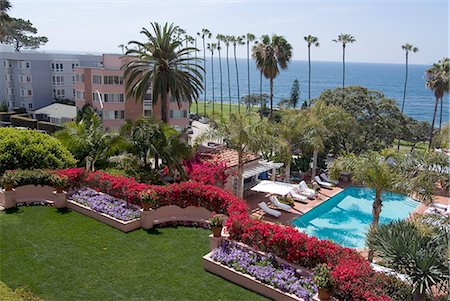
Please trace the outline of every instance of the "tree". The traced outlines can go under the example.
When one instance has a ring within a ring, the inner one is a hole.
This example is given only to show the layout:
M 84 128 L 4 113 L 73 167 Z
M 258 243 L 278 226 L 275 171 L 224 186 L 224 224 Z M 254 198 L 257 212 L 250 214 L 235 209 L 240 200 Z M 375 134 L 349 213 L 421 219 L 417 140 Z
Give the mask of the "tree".
M 85 161 L 86 170 L 95 170 L 95 165 L 98 160 L 107 158 L 118 150 L 123 146 L 122 141 L 118 133 L 104 129 L 100 117 L 95 113 L 89 115 L 77 122 L 69 122 L 64 124 L 64 128 L 60 131 L 56 132 L 55 135 L 74 155 L 80 162 Z
M 409 117 L 405 117 L 404 125 L 401 138 L 406 141 L 411 143 L 411 152 L 415 152 L 414 151 L 418 143 L 427 141 L 429 137 L 429 133 L 430 123 L 425 121 L 419 121 Z
M 205 39 L 208 38 L 208 39 L 211 38 L 212 34 L 211 33 L 208 29 L 204 28 L 201 31 L 196 34 L 202 38 L 203 46 L 203 64 L 204 64 L 203 68 L 204 78 L 203 76 L 204 90 L 204 114 L 206 117 L 206 108 L 207 98 L 206 100 L 207 92 L 207 84 L 206 65 L 206 44 Z
M 296 108 L 298 105 L 298 103 L 300 95 L 300 85 L 298 79 L 295 79 L 291 88 L 291 92 L 289 100 L 289 107 Z
M 410 44 L 406 43 L 406 44 L 401 46 L 402 48 L 405 52 L 405 79 L 403 95 L 403 99 L 401 108 L 401 112 L 403 115 L 405 103 L 406 97 L 406 92 L 408 76 L 408 62 L 409 52 L 411 52 L 415 53 L 419 51 L 419 49 Z M 398 140 L 397 146 L 397 150 L 401 149 L 400 148 L 400 137 Z
M 426 85 L 429 89 L 433 91 L 435 96 L 435 104 L 433 118 L 431 126 L 431 132 L 430 136 L 429 147 L 431 147 L 432 142 L 434 133 L 434 129 L 436 116 L 439 99 L 441 99 L 441 116 L 442 114 L 442 105 L 444 94 L 449 91 L 449 81 L 450 75 L 449 71 L 450 67 L 450 58 L 444 58 L 437 63 L 433 64 L 433 66 L 426 70 Z
M 216 120 L 215 119 L 214 127 L 212 127 L 198 138 L 197 142 L 213 141 L 222 140 L 227 147 L 236 151 L 238 155 L 238 163 L 237 167 L 238 171 L 238 178 L 237 197 L 243 197 L 243 178 L 244 156 L 250 152 L 258 152 L 263 150 L 267 147 L 264 142 L 268 140 L 263 138 L 266 134 L 266 130 L 269 126 L 267 119 L 260 120 L 255 113 L 244 114 L 236 113 L 235 114 L 231 114 L 229 120 L 222 117 Z
M 333 42 L 340 43 L 342 44 L 343 52 L 343 75 L 342 88 L 346 87 L 345 86 L 345 53 L 346 45 L 349 44 L 353 43 L 356 41 L 354 37 L 352 35 L 348 34 L 340 34 L 338 37 L 338 39 L 333 39 Z
M 310 50 L 311 46 L 319 47 L 320 45 L 317 37 L 309 35 L 307 36 L 305 36 L 304 39 L 307 43 L 308 47 L 308 100 L 311 101 L 311 67 Z
M 242 103 L 249 108 L 249 111 L 252 111 L 253 107 L 260 104 L 261 99 L 261 95 L 257 94 L 253 94 L 249 95 L 246 95 L 242 97 L 241 98 L 241 103 Z M 266 99 L 268 98 L 268 95 L 264 93 L 262 97 Z
M 280 69 L 285 70 L 292 56 L 292 47 L 283 36 L 274 35 L 271 36 L 263 35 L 260 42 L 253 47 L 253 58 L 255 58 L 257 67 L 270 82 L 270 119 L 273 119 L 273 80 L 279 73 Z
M 125 52 L 126 46 L 124 44 L 120 44 L 119 46 L 118 44 L 118 48 L 120 48 L 123 55 Z
M 45 45 L 48 41 L 48 38 L 44 36 L 34 36 L 37 34 L 37 30 L 29 20 L 25 20 L 20 18 L 11 18 L 7 23 L 5 31 L 5 43 L 14 45 L 14 50 L 18 52 L 22 49 L 30 49 L 30 50 L 39 48 L 41 45 Z
M 223 85 L 222 66 L 221 51 L 222 49 L 221 42 L 224 41 L 225 37 L 224 35 L 219 34 L 216 36 L 217 42 L 217 48 L 219 61 L 219 65 L 220 85 L 220 99 L 221 115 L 223 115 Z
M 370 249 L 383 260 L 383 264 L 392 269 L 400 273 L 406 274 L 413 287 L 413 297 L 414 301 L 425 301 L 427 292 L 433 294 L 432 287 L 436 287 L 443 292 L 448 288 L 450 275 L 447 264 L 448 260 L 447 256 L 448 237 L 446 231 L 432 225 L 417 221 L 407 220 L 402 221 L 396 221 L 389 224 L 372 227 L 367 235 L 367 242 Z
M 8 110 L 8 105 L 6 101 L 4 101 L 0 103 L 0 112 L 7 112 Z
M 205 70 L 195 61 L 185 56 L 197 51 L 197 48 L 183 47 L 183 40 L 177 40 L 174 35 L 178 27 L 166 23 L 163 27 L 157 23 L 152 23 L 153 34 L 144 28 L 141 32 L 148 40 L 145 42 L 131 41 L 128 45 L 135 45 L 138 49 L 130 49 L 125 53 L 131 60 L 124 66 L 125 70 L 124 76 L 126 92 L 129 97 L 133 97 L 137 101 L 142 101 L 144 97 L 150 89 L 152 90 L 154 111 L 159 100 L 161 108 L 161 118 L 163 122 L 167 123 L 168 119 L 167 103 L 170 96 L 174 99 L 180 108 L 183 100 L 189 101 L 189 103 L 198 98 L 203 88 L 202 80 L 203 78 L 198 69 Z
M 0 2 L 0 42 L 3 42 L 5 38 L 6 31 L 5 30 L 7 26 L 7 24 L 10 20 L 11 19 L 9 15 L 8 14 L 9 9 L 10 11 L 11 5 L 9 0 L 3 0 L 1 1 Z
M 218 49 L 217 48 L 217 44 L 215 43 L 208 43 L 207 48 L 211 53 L 211 67 L 212 85 L 212 112 L 213 116 L 215 112 L 215 92 L 214 73 L 214 50 Z
M 250 92 L 250 43 L 254 41 L 256 36 L 251 33 L 247 33 L 245 37 L 246 38 L 247 52 L 247 79 L 248 91 L 248 95 L 252 94 Z M 251 107 L 247 107 L 248 112 L 250 108 Z
M 231 41 L 233 45 L 234 54 L 235 66 L 236 74 L 237 88 L 238 112 L 240 112 L 240 96 L 239 77 L 238 66 L 237 62 L 237 58 L 236 54 L 237 46 L 244 45 L 244 40 L 243 36 L 233 36 L 231 40 Z
M 227 70 L 228 88 L 229 108 L 229 114 L 231 115 L 232 102 L 231 93 L 231 81 L 230 74 L 229 55 L 229 47 L 232 40 L 232 36 L 226 35 L 227 36 L 221 35 L 222 40 L 225 44 L 226 48 L 226 58 Z

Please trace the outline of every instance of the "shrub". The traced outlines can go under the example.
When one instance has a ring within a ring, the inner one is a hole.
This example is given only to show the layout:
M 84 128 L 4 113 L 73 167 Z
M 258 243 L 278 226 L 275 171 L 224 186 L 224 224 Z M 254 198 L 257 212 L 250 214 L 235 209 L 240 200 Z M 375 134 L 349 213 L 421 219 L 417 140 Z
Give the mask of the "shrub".
M 327 264 L 319 264 L 312 270 L 314 271 L 314 275 L 313 279 L 314 283 L 318 288 L 331 289 L 333 288 L 333 281 L 330 269 L 328 268 Z
M 9 186 L 11 187 L 15 187 L 27 185 L 50 185 L 48 186 L 58 185 L 61 187 L 65 187 L 67 183 L 67 179 L 56 176 L 54 172 L 49 171 L 45 170 L 17 170 L 13 171 L 6 171 L 1 179 L 1 183 L 3 187 Z
M 222 227 L 224 223 L 225 219 L 223 215 L 219 214 L 214 214 L 209 220 L 210 226 L 213 227 Z
M 74 165 L 76 161 L 67 149 L 57 140 L 49 135 L 31 130 L 23 130 L 11 128 L 0 128 L 0 176 L 7 170 L 24 169 L 51 169 L 66 168 Z
M 226 173 L 227 168 L 225 162 L 215 162 L 213 163 L 204 161 L 202 162 L 198 161 L 191 161 L 185 162 L 184 167 L 187 172 L 188 179 L 192 181 L 199 182 L 205 184 L 222 186 L 226 183 L 228 176 Z

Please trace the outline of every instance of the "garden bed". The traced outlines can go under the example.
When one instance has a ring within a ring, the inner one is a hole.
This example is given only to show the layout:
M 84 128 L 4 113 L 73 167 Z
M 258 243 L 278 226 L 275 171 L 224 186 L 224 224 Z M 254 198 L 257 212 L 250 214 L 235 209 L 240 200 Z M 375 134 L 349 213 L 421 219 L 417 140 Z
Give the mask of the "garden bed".
M 303 300 L 305 301 L 316 300 L 317 289 L 309 277 L 300 276 L 294 267 L 279 262 L 273 257 L 267 256 L 263 256 L 258 252 L 254 252 L 240 245 L 225 241 L 219 248 L 215 249 L 203 257 L 203 265 L 204 269 L 219 276 L 272 299 L 277 300 Z
M 100 221 L 124 232 L 128 232 L 137 229 L 141 227 L 139 206 L 129 204 L 127 209 L 127 203 L 106 194 L 100 193 L 88 188 L 86 188 L 74 192 L 70 196 L 67 206 L 68 208 Z

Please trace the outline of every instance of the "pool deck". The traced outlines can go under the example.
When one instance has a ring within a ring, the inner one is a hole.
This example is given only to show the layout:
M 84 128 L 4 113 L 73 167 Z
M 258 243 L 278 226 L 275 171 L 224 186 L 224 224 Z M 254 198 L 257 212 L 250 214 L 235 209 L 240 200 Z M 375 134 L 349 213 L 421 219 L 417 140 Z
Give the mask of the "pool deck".
M 302 215 L 340 192 L 347 187 L 353 184 L 350 182 L 341 182 L 335 187 L 330 188 L 332 189 L 321 188 L 315 200 L 310 200 L 306 203 L 295 202 L 295 207 L 289 212 L 278 210 L 282 213 L 280 217 L 276 218 L 265 213 L 258 207 L 258 203 L 263 201 L 267 203 L 271 208 L 276 209 L 270 202 L 266 196 L 262 193 L 252 192 L 248 195 L 244 197 L 249 206 L 252 216 L 267 222 L 276 223 L 280 223 L 286 225 L 291 225 L 292 220 Z M 443 190 L 438 190 L 438 195 L 433 196 L 433 200 L 435 203 L 446 204 L 450 204 L 450 200 L 449 193 Z M 429 206 L 420 203 L 413 212 L 412 214 L 422 214 Z

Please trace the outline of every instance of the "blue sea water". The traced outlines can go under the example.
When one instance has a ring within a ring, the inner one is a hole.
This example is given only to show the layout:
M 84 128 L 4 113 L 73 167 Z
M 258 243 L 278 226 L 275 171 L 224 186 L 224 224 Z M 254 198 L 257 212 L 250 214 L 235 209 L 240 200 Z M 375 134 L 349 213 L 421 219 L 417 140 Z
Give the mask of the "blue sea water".
M 358 63 L 346 62 L 346 86 L 353 85 L 358 85 L 382 92 L 388 97 L 394 99 L 401 105 L 405 75 L 405 64 L 390 64 Z M 433 92 L 425 87 L 425 70 L 430 66 L 424 65 L 416 65 L 410 64 L 405 109 L 405 114 L 414 118 L 431 122 L 433 115 L 435 100 Z M 300 80 L 300 97 L 301 103 L 308 98 L 308 61 L 291 61 L 288 66 L 288 70 L 282 70 L 274 82 L 274 99 L 276 104 L 280 99 L 289 97 L 292 84 L 295 79 Z M 326 62 L 312 61 L 311 92 L 311 98 L 318 97 L 323 90 L 341 87 L 342 83 L 342 62 Z M 238 59 L 239 85 L 241 97 L 248 94 L 247 59 Z M 260 77 L 253 60 L 250 64 L 250 93 L 259 93 Z M 220 102 L 220 79 L 219 60 L 214 58 L 214 97 L 216 102 Z M 230 72 L 231 96 L 232 102 L 236 102 L 237 96 L 237 84 L 234 59 L 230 58 Z M 226 60 L 222 57 L 222 89 L 224 102 L 229 102 Z M 206 98 L 212 101 L 212 85 L 211 62 L 209 58 L 206 63 L 207 74 L 206 91 Z M 449 122 L 450 102 L 447 94 L 443 104 L 443 122 Z M 263 89 L 264 93 L 269 93 L 269 81 L 263 78 Z M 203 94 L 200 99 L 204 99 Z M 437 121 L 439 121 L 439 111 Z
M 375 197 L 374 189 L 355 187 L 348 187 L 338 194 L 293 221 L 293 225 L 300 228 L 309 234 L 317 237 L 323 239 L 331 240 L 346 247 L 355 248 L 365 248 L 365 237 L 368 229 L 372 221 L 372 204 Z M 382 198 L 383 204 L 380 216 L 380 224 L 384 224 L 396 220 L 400 220 L 404 219 L 416 208 L 419 203 L 405 195 L 386 192 L 382 194 Z

